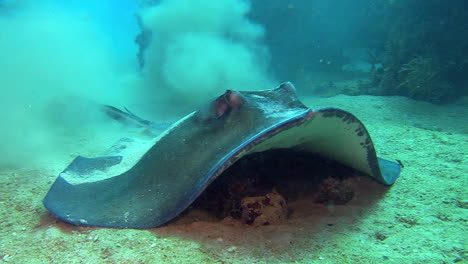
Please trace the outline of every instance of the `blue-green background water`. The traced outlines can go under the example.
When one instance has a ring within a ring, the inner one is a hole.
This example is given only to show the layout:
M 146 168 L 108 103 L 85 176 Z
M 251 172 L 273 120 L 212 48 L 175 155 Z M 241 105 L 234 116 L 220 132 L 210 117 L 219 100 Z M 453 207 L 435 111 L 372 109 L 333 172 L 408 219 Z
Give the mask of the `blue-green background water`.
M 109 104 L 121 107 L 125 106 L 150 119 L 174 120 L 196 109 L 203 103 L 227 90 L 254 90 L 271 88 L 284 81 L 291 81 L 298 87 L 298 94 L 328 96 L 343 94 L 399 95 L 438 104 L 460 102 L 467 94 L 467 56 L 468 42 L 466 1 L 455 0 L 448 3 L 438 0 L 424 1 L 418 0 L 404 1 L 368 0 L 331 2 L 325 1 L 202 0 L 146 1 L 49 1 L 3 0 L 0 4 L 1 104 L 10 112 L 0 115 L 0 121 L 7 129 L 1 133 L 8 143 L 2 150 L 9 163 L 15 163 L 16 155 L 20 161 L 34 148 L 55 149 L 55 144 L 43 144 L 63 131 L 82 131 L 81 124 L 92 124 L 90 130 L 100 126 L 103 120 L 92 120 L 99 115 L 87 103 Z M 24 135 L 18 136 L 15 130 L 21 130 L 29 139 L 23 141 Z

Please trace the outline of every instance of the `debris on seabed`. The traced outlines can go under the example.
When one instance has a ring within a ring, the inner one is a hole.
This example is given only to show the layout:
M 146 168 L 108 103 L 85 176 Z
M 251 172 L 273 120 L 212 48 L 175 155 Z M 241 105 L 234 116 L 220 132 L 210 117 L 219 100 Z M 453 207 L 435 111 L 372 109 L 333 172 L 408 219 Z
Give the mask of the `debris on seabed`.
M 89 236 L 87 240 L 89 241 L 96 242 L 99 240 L 99 237 L 100 236 L 96 235 L 93 237 Z
M 229 247 L 227 250 L 227 252 L 232 253 L 234 253 L 237 249 L 237 247 L 233 246 Z
M 6 254 L 2 256 L 1 259 L 3 262 L 9 262 L 11 257 L 11 255 L 7 254 Z

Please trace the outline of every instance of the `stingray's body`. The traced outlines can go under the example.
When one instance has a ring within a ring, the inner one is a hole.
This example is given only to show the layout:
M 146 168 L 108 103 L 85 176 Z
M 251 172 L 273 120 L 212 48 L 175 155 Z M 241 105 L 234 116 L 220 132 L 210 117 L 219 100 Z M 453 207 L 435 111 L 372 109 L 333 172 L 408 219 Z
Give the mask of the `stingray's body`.
M 148 141 L 129 139 L 123 139 L 110 149 L 106 156 L 95 158 L 77 157 L 60 175 L 44 199 L 45 206 L 57 217 L 67 222 L 78 225 L 139 228 L 157 227 L 170 221 L 190 205 L 217 176 L 239 159 L 247 154 L 280 148 L 292 148 L 316 153 L 354 168 L 367 174 L 385 185 L 392 185 L 400 173 L 400 167 L 397 163 L 377 158 L 371 138 L 362 123 L 353 115 L 342 110 L 331 108 L 312 110 L 301 103 L 296 96 L 294 87 L 289 83 L 284 83 L 275 89 L 259 91 L 240 92 L 230 91 L 176 122 L 156 138 Z

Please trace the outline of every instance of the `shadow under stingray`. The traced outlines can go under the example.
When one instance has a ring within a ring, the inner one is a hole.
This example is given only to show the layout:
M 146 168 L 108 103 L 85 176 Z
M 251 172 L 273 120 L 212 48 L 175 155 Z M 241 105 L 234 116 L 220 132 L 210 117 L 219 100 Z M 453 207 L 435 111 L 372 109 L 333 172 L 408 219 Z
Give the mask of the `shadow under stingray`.
M 383 197 L 388 189 L 357 170 L 314 154 L 292 149 L 276 149 L 249 155 L 236 162 L 213 182 L 193 204 L 178 217 L 166 225 L 152 230 L 157 236 L 168 237 L 179 237 L 201 243 L 202 251 L 211 252 L 214 258 L 223 258 L 223 254 L 231 254 L 234 246 L 236 251 L 254 258 L 276 257 L 284 261 L 298 260 L 297 252 L 313 250 L 315 242 L 317 251 L 322 247 L 321 243 L 333 243 L 333 237 L 337 234 L 357 228 L 359 221 L 374 208 L 375 204 Z M 282 195 L 287 204 L 288 211 L 287 218 L 278 223 L 264 223 L 260 225 L 254 225 L 243 217 L 240 203 L 243 198 L 263 196 L 272 192 Z

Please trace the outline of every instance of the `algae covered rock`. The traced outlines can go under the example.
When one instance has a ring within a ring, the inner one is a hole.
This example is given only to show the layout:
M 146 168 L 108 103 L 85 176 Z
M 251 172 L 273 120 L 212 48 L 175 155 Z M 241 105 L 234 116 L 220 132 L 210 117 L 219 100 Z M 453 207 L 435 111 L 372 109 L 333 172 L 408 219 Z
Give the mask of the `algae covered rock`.
M 271 192 L 263 196 L 253 197 L 247 197 L 241 200 L 242 219 L 243 223 L 256 226 L 262 225 L 266 225 L 279 223 L 287 219 L 288 214 L 288 210 L 287 205 L 285 199 L 281 195 L 276 192 Z

